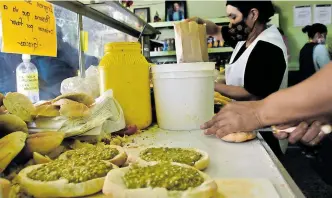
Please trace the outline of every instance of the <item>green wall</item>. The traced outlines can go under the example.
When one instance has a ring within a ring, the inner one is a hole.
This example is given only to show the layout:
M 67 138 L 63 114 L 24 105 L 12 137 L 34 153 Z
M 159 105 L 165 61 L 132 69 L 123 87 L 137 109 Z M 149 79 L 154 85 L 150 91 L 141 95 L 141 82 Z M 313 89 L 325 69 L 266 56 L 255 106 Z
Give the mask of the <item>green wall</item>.
M 298 58 L 299 52 L 302 47 L 308 40 L 308 38 L 306 34 L 302 33 L 302 27 L 294 27 L 293 20 L 293 6 L 308 5 L 312 5 L 312 17 L 313 15 L 313 8 L 315 4 L 332 4 L 332 1 L 275 1 L 273 2 L 276 7 L 280 17 L 280 26 L 283 30 L 288 39 L 291 58 L 289 65 L 290 69 L 297 69 L 298 67 Z M 328 25 L 328 40 L 330 46 L 332 43 L 332 25 Z

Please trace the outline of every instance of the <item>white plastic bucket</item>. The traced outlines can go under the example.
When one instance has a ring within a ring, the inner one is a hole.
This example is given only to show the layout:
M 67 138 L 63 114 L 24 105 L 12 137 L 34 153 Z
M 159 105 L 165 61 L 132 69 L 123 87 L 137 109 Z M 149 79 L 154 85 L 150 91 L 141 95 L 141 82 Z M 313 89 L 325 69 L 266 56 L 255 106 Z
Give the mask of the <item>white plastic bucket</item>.
M 212 118 L 214 107 L 214 75 L 215 63 L 207 62 L 203 62 L 199 63 L 184 63 L 176 64 L 158 65 L 152 67 L 152 72 L 157 118 L 158 124 L 160 128 L 168 130 L 195 130 L 200 129 L 200 125 Z

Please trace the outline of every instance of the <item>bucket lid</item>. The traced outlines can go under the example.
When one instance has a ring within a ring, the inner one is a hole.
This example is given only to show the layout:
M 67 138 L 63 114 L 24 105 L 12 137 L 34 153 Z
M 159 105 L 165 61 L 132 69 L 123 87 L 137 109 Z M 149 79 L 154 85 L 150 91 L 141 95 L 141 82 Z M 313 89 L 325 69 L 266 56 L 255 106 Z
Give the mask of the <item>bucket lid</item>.
M 196 63 L 184 63 L 172 64 L 156 65 L 151 67 L 152 73 L 172 72 L 176 72 L 193 71 L 207 71 L 205 70 L 213 71 L 215 68 L 215 63 L 213 62 L 198 62 Z

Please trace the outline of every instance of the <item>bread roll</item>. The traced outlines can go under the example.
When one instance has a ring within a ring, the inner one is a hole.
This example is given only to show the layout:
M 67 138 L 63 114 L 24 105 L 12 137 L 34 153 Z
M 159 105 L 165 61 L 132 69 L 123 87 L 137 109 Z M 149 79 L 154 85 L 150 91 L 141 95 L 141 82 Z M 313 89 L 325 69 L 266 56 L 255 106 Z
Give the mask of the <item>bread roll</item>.
M 256 132 L 235 132 L 237 133 L 232 133 L 225 136 L 221 138 L 223 141 L 230 142 L 243 142 L 251 140 L 255 138 L 256 138 Z
M 32 120 L 33 115 L 37 114 L 36 113 L 36 111 L 35 107 L 29 99 L 29 98 L 22 94 L 18 93 L 13 93 L 9 92 L 5 97 L 3 101 L 4 105 L 8 111 L 10 113 L 15 115 L 19 117 L 24 121 L 27 122 L 31 122 Z

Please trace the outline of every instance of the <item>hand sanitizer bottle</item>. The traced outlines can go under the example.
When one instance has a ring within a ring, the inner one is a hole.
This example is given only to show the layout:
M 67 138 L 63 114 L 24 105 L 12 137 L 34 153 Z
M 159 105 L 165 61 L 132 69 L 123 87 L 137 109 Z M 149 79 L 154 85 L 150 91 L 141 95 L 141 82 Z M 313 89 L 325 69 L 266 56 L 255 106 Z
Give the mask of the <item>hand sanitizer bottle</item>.
M 38 71 L 36 67 L 33 63 L 30 62 L 31 58 L 31 56 L 23 53 L 22 58 L 23 62 L 17 66 L 16 70 L 17 90 L 17 92 L 25 95 L 33 102 L 31 103 L 35 103 L 39 101 L 39 90 L 38 75 Z

